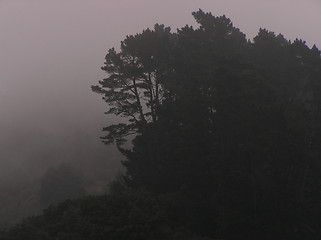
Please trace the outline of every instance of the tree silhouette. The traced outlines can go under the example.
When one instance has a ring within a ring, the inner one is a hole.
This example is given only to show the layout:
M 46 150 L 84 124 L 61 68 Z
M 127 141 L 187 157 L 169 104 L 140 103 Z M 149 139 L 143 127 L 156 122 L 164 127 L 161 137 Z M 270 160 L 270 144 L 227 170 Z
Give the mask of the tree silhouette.
M 103 95 L 103 99 L 111 106 L 107 113 L 118 115 L 128 118 L 129 123 L 123 123 L 109 126 L 103 129 L 109 133 L 103 138 L 104 143 L 110 143 L 115 141 L 119 144 L 123 143 L 126 136 L 133 134 L 142 132 L 147 123 L 152 122 L 156 122 L 158 118 L 158 109 L 168 91 L 163 88 L 163 82 L 169 70 L 168 64 L 174 36 L 170 32 L 170 28 L 166 28 L 162 25 L 155 24 L 154 30 L 148 29 L 134 36 L 128 36 L 121 44 L 121 50 L 118 54 L 114 48 L 110 49 L 107 55 L 105 65 L 101 68 L 109 75 L 105 80 L 99 81 L 100 85 L 92 86 L 92 90 Z
M 283 233 L 289 236 L 298 229 L 303 234 L 310 234 L 317 225 L 311 226 L 313 217 L 307 208 L 318 207 L 313 202 L 320 195 L 311 193 L 318 184 L 311 182 L 319 182 L 318 174 L 311 172 L 313 166 L 318 166 L 320 135 L 316 134 L 321 129 L 318 122 L 320 105 L 320 52 L 315 46 L 311 49 L 301 40 L 291 41 L 262 28 L 252 42 L 248 41 L 243 33 L 233 26 L 232 22 L 224 16 L 215 17 L 200 10 L 192 14 L 201 27 L 196 29 L 187 26 L 179 30 L 173 39 L 172 49 L 169 55 L 165 80 L 161 82 L 165 93 L 163 101 L 157 105 L 158 113 L 156 121 L 147 121 L 142 132 L 134 139 L 132 150 L 121 150 L 128 157 L 124 163 L 127 168 L 127 181 L 135 187 L 143 186 L 156 194 L 173 194 L 179 199 L 178 216 L 197 233 L 213 237 L 217 235 L 217 230 L 214 225 L 219 224 L 220 234 L 234 238 L 238 236 L 253 238 L 266 229 L 280 234 L 283 222 L 288 223 Z M 306 209 L 301 212 L 292 210 L 296 208 Z
M 41 186 L 39 194 L 40 200 L 43 206 L 46 207 L 52 204 L 56 204 L 65 200 L 78 198 L 84 196 L 86 192 L 85 191 L 81 177 L 75 170 L 66 165 L 62 165 L 57 168 L 49 168 L 46 172 L 41 179 Z

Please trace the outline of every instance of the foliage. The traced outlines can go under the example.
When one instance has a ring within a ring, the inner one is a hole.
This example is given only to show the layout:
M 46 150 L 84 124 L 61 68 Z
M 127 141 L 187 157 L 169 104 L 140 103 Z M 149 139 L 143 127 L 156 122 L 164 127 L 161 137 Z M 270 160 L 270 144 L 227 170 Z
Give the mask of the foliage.
M 127 168 L 127 181 L 134 186 L 142 186 L 157 194 L 174 194 L 178 196 L 176 211 L 179 219 L 183 219 L 184 224 L 198 234 L 213 237 L 220 236 L 231 239 L 290 237 L 298 236 L 311 238 L 319 235 L 320 204 L 320 155 L 320 76 L 321 64 L 319 51 L 315 46 L 311 49 L 301 40 L 289 41 L 281 36 L 262 28 L 252 42 L 247 41 L 244 35 L 225 16 L 215 17 L 208 13 L 200 11 L 192 14 L 201 26 L 197 29 L 187 26 L 178 31 L 175 40 L 175 47 L 170 59 L 171 73 L 162 86 L 171 93 L 160 106 L 158 120 L 145 126 L 144 131 L 134 139 L 132 150 L 121 150 L 128 158 L 124 163 Z
M 170 223 L 163 206 L 160 203 L 159 199 L 143 189 L 131 189 L 119 182 L 114 183 L 111 191 L 108 195 L 96 196 L 90 196 L 77 200 L 68 200 L 56 206 L 52 206 L 46 209 L 42 215 L 26 219 L 6 233 L 1 239 L 14 240 L 26 239 L 35 240 L 40 239 L 44 240 L 69 239 L 94 239 L 113 239 L 117 240 L 126 239 L 138 239 L 143 240 L 156 239 L 194 239 L 193 235 L 183 228 Z
M 128 36 L 125 40 L 121 42 L 121 50 L 118 54 L 114 48 L 110 49 L 107 55 L 105 64 L 102 68 L 108 75 L 108 77 L 99 82 L 99 86 L 92 86 L 92 90 L 103 95 L 103 99 L 112 107 L 106 113 L 113 114 L 128 118 L 129 123 L 125 124 L 116 124 L 107 127 L 103 129 L 109 133 L 102 139 L 106 143 L 110 143 L 115 141 L 119 144 L 123 143 L 126 136 L 137 133 L 141 133 L 145 125 L 149 122 L 155 122 L 158 117 L 158 107 L 162 103 L 167 92 L 163 87 L 162 83 L 168 74 L 170 53 L 172 48 L 174 35 L 170 33 L 170 28 L 156 24 L 153 30 L 148 29 L 134 36 Z

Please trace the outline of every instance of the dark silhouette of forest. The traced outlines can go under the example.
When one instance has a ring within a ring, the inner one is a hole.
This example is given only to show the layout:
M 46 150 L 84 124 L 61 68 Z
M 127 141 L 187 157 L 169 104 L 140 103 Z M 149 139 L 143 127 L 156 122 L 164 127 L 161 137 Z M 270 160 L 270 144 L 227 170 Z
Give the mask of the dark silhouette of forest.
M 0 238 L 4 240 L 108 239 L 127 240 L 173 239 L 177 240 L 244 239 L 320 239 L 321 233 L 321 63 L 320 52 L 315 45 L 310 49 L 303 40 L 290 41 L 265 29 L 260 29 L 256 37 L 251 42 L 226 16 L 216 17 L 200 10 L 192 14 L 200 27 L 185 26 L 174 33 L 169 28 L 159 24 L 136 35 L 127 37 L 121 43 L 121 50 L 109 49 L 103 68 L 107 77 L 91 88 L 95 92 L 101 94 L 110 108 L 107 113 L 124 117 L 124 122 L 103 128 L 106 134 L 102 139 L 106 144 L 114 143 L 125 156 L 126 173 L 112 181 L 105 195 L 85 197 L 50 206 L 40 215 L 28 218 L 3 233 Z M 129 139 L 133 139 L 130 149 L 124 142 Z

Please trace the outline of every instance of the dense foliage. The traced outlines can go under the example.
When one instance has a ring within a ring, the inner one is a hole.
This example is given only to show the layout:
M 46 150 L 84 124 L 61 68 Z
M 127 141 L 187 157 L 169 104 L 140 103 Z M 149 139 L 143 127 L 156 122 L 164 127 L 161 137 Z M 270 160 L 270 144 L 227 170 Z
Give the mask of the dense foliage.
M 112 190 L 105 196 L 87 198 L 62 204 L 48 209 L 40 216 L 27 219 L 4 235 L 3 239 L 316 239 L 321 237 L 321 148 L 321 118 L 320 114 L 321 100 L 321 63 L 320 52 L 314 45 L 311 49 L 301 40 L 291 41 L 262 28 L 252 42 L 224 16 L 215 17 L 200 10 L 192 14 L 201 27 L 195 29 L 189 25 L 173 33 L 163 25 L 155 25 L 154 30 L 146 30 L 134 36 L 129 36 L 123 41 L 119 53 L 114 49 L 109 50 L 103 70 L 107 72 L 107 78 L 91 89 L 103 95 L 103 99 L 111 106 L 108 113 L 126 117 L 129 122 L 109 126 L 104 129 L 108 133 L 102 140 L 107 143 L 115 142 L 128 159 L 124 163 L 127 170 L 123 180 L 113 185 Z M 132 149 L 125 149 L 122 144 L 130 134 L 134 134 Z

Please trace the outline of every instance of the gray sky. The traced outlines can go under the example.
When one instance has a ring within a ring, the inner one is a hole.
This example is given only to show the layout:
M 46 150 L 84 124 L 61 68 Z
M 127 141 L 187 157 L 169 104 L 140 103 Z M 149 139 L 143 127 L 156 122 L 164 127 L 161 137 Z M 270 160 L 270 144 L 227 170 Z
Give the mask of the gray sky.
M 114 150 L 101 144 L 98 138 L 103 134 L 99 131 L 107 122 L 112 120 L 102 113 L 107 109 L 99 96 L 91 92 L 90 87 L 104 77 L 101 67 L 108 49 L 114 46 L 118 47 L 126 35 L 134 34 L 157 23 L 168 25 L 174 30 L 187 24 L 195 25 L 191 12 L 201 8 L 205 11 L 210 11 L 215 15 L 227 15 L 249 38 L 253 38 L 260 27 L 267 28 L 272 31 L 284 34 L 287 39 L 303 38 L 311 47 L 314 43 L 321 48 L 321 0 L 263 0 L 165 0 L 161 1 L 147 0 L 0 0 L 0 174 L 16 179 L 35 174 L 34 169 L 42 171 L 51 165 L 65 161 L 78 161 L 88 169 L 96 164 L 98 169 L 106 173 L 116 166 Z

